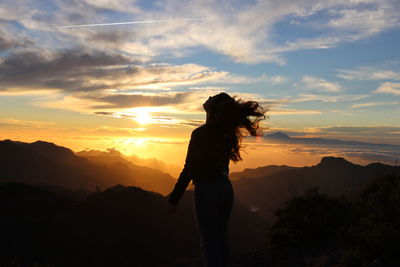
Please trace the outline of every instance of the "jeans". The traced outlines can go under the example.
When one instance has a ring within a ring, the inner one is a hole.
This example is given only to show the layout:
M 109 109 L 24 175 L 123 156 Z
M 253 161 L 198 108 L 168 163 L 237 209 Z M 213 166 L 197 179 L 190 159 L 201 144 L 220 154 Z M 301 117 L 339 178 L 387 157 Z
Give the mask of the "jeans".
M 218 180 L 203 180 L 196 182 L 193 195 L 194 199 L 194 206 L 198 229 L 200 234 L 202 254 L 206 267 L 226 267 L 230 265 L 229 258 L 228 225 L 234 199 L 234 194 L 231 182 L 229 179 L 222 179 Z

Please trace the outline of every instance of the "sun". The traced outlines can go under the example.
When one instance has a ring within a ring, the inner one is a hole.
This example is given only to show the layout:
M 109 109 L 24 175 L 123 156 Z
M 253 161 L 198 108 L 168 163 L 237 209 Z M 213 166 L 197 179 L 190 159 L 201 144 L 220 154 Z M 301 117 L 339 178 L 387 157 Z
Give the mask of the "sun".
M 144 124 L 148 124 L 152 122 L 152 117 L 150 113 L 148 111 L 140 110 L 140 112 L 139 110 L 135 116 L 134 120 L 140 124 L 142 125 Z

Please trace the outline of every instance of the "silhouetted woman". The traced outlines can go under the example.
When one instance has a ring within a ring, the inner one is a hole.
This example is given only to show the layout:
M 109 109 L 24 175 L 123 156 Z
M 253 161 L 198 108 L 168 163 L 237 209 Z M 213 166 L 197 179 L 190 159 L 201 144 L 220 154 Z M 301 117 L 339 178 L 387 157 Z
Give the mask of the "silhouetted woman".
M 206 123 L 192 131 L 184 167 L 174 188 L 167 199 L 170 205 L 170 212 L 176 212 L 178 203 L 192 179 L 194 187 L 194 206 L 201 243 L 204 261 L 207 267 L 222 267 L 229 266 L 228 235 L 228 222 L 233 204 L 234 196 L 232 185 L 229 179 L 229 160 L 236 162 L 242 159 L 240 155 L 241 140 L 244 135 L 243 129 L 253 136 L 260 135 L 259 121 L 265 118 L 263 109 L 257 102 L 237 100 L 224 92 L 208 98 L 203 107 L 207 114 Z

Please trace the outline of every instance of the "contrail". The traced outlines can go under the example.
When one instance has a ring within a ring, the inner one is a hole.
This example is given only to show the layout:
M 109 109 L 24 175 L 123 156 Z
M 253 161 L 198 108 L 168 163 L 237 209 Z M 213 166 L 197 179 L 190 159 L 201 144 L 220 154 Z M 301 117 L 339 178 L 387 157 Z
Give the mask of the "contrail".
M 133 21 L 121 22 L 109 23 L 89 24 L 73 25 L 69 25 L 59 26 L 57 27 L 64 28 L 69 28 L 88 27 L 109 26 L 121 25 L 134 24 L 138 24 L 157 23 L 169 22 L 188 21 L 197 21 L 210 20 L 214 20 L 218 18 L 185 18 L 183 19 L 175 19 L 157 20 L 153 20 Z

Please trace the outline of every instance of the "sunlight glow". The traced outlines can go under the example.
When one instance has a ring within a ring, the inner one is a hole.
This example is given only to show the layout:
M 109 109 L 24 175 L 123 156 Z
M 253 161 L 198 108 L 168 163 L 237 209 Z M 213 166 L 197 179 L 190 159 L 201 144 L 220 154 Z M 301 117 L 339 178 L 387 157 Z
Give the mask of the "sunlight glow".
M 173 112 L 174 110 L 169 107 L 140 107 L 138 108 L 133 108 L 123 112 L 119 112 L 118 116 L 127 116 L 132 117 L 132 119 L 141 125 L 148 124 L 178 124 L 182 122 L 182 120 L 169 116 L 162 116 L 158 114 Z
M 140 124 L 142 125 L 144 124 L 148 124 L 152 122 L 152 117 L 149 112 L 143 111 L 136 113 L 134 120 Z

